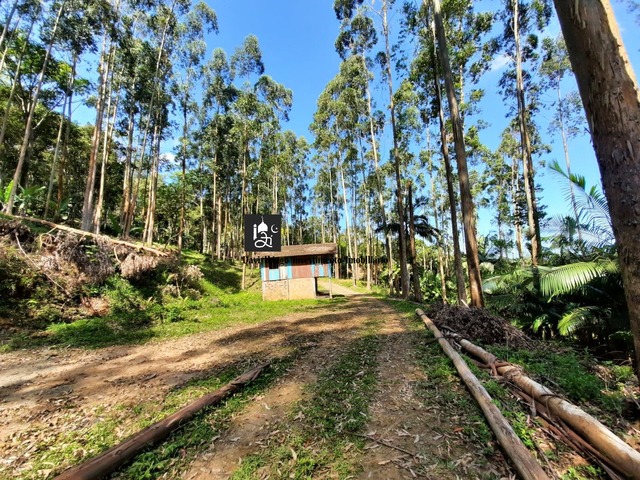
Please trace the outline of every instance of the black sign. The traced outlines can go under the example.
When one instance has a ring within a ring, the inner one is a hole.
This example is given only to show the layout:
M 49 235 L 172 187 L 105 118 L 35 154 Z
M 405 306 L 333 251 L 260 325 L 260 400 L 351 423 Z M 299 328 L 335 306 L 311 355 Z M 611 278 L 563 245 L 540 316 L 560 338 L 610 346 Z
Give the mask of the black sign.
M 282 220 L 281 215 L 271 214 L 263 215 L 244 215 L 244 243 L 245 251 L 250 252 L 277 252 L 281 251 L 281 224 Z

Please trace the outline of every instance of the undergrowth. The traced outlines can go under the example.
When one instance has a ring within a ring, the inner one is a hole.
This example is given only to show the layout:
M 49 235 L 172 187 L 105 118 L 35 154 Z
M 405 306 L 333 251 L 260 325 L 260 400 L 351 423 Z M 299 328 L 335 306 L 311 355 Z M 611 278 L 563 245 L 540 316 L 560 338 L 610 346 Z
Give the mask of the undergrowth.
M 110 310 L 104 315 L 63 322 L 56 308 L 46 304 L 46 298 L 35 300 L 42 315 L 50 311 L 51 321 L 43 323 L 41 331 L 21 330 L 2 342 L 0 352 L 45 345 L 94 348 L 112 345 L 137 343 L 157 339 L 170 338 L 222 328 L 234 324 L 254 324 L 293 312 L 304 311 L 325 305 L 328 300 L 303 300 L 271 302 L 263 302 L 261 297 L 259 271 L 247 269 L 246 291 L 241 290 L 241 267 L 225 262 L 210 263 L 203 255 L 185 251 L 183 257 L 187 265 L 197 265 L 203 276 L 190 284 L 176 277 L 174 271 L 162 269 L 138 281 L 112 276 L 102 285 L 87 287 L 87 296 L 107 299 Z M 167 285 L 177 287 L 167 294 Z

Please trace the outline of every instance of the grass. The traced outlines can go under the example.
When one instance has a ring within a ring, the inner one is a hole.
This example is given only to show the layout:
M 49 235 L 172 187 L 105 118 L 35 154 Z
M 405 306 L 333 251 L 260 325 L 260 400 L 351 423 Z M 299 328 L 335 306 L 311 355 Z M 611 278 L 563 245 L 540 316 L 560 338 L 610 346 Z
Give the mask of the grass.
M 493 346 L 488 349 L 497 356 L 502 359 L 519 365 L 534 378 L 538 378 L 540 382 L 555 391 L 564 395 L 571 401 L 578 404 L 590 404 L 596 406 L 607 415 L 618 417 L 622 416 L 624 394 L 615 387 L 618 383 L 614 382 L 613 389 L 609 389 L 602 379 L 590 371 L 595 361 L 587 354 L 580 354 L 570 349 L 565 349 L 561 352 L 557 352 L 550 349 L 524 350 L 517 350 L 499 346 Z M 623 380 L 629 377 L 631 367 L 620 367 L 612 370 L 618 379 Z
M 364 431 L 368 418 L 368 406 L 376 385 L 376 358 L 380 341 L 376 333 L 379 322 L 371 321 L 365 327 L 360 337 L 350 343 L 333 365 L 322 372 L 316 382 L 305 389 L 304 395 L 305 399 L 296 406 L 279 428 L 284 433 L 279 439 L 279 445 L 243 459 L 240 468 L 230 477 L 234 480 L 246 480 L 260 478 L 270 474 L 272 478 L 313 479 L 319 476 L 345 479 L 356 473 L 358 469 L 353 460 L 356 454 L 362 450 L 364 443 L 357 435 Z
M 337 284 L 353 290 L 360 293 L 364 293 L 379 297 L 386 295 L 385 289 L 378 285 L 372 284 L 371 289 L 367 291 L 366 284 L 366 280 L 361 280 L 357 281 L 355 286 L 352 279 L 337 279 L 333 278 L 331 281 Z
M 208 378 L 194 380 L 172 391 L 161 401 L 150 401 L 128 405 L 121 405 L 108 412 L 94 411 L 97 420 L 88 427 L 70 430 L 47 436 L 36 444 L 28 470 L 5 477 L 0 470 L 0 478 L 19 478 L 23 480 L 43 478 L 43 472 L 59 473 L 63 470 L 101 453 L 130 435 L 162 419 L 198 398 L 219 388 L 247 369 L 247 365 L 233 365 Z M 175 476 L 176 472 L 198 453 L 207 447 L 213 438 L 226 429 L 233 414 L 239 411 L 258 394 L 266 389 L 280 376 L 286 372 L 296 357 L 304 351 L 298 350 L 283 358 L 273 361 L 265 372 L 247 387 L 218 406 L 205 409 L 189 422 L 176 431 L 166 440 L 157 446 L 147 449 L 119 471 L 118 478 L 135 480 L 156 478 L 165 473 Z M 25 432 L 22 436 L 28 437 L 31 432 Z M 82 421 L 79 416 L 75 421 Z
M 205 261 L 204 256 L 187 251 L 184 255 L 186 262 L 199 265 L 205 277 L 199 283 L 202 291 L 200 298 L 174 298 L 159 302 L 147 286 L 136 287 L 121 279 L 116 279 L 112 284 L 102 288 L 100 292 L 112 300 L 112 313 L 106 316 L 77 320 L 71 323 L 53 323 L 44 330 L 33 334 L 17 333 L 0 346 L 0 352 L 48 345 L 66 347 L 96 348 L 114 345 L 139 343 L 157 339 L 172 338 L 219 329 L 238 324 L 248 325 L 262 322 L 291 313 L 306 311 L 325 306 L 331 300 L 321 299 L 262 302 L 259 274 L 256 270 L 247 269 L 247 290 L 241 291 L 241 266 L 224 262 L 212 263 Z

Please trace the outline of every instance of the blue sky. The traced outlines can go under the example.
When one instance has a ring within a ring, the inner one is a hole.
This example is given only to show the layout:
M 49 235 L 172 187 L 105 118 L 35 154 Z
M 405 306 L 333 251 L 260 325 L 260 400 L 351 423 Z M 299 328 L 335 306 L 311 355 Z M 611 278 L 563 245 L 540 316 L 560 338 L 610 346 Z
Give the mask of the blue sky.
M 333 0 L 206 0 L 218 15 L 219 33 L 208 37 L 208 56 L 216 47 L 222 47 L 230 56 L 249 34 L 255 34 L 259 41 L 267 74 L 293 91 L 294 101 L 289 122 L 283 126 L 312 141 L 308 128 L 312 120 L 318 97 L 327 83 L 338 72 L 340 60 L 334 49 L 334 42 L 339 30 L 339 24 L 333 12 Z M 484 119 L 491 125 L 480 133 L 481 139 L 491 150 L 498 147 L 500 134 L 507 124 L 506 107 L 498 92 L 498 83 L 504 63 L 501 59 L 495 59 L 495 69 L 484 76 L 478 86 L 486 90 L 486 95 L 479 107 Z M 570 149 L 573 172 L 585 175 L 588 185 L 600 184 L 599 172 L 589 137 L 586 135 L 571 142 Z M 631 62 L 636 72 L 640 63 L 640 38 L 635 16 L 626 12 L 626 1 L 613 0 L 613 6 Z M 537 180 L 543 187 L 541 203 L 545 204 L 550 217 L 568 210 L 558 178 L 543 167 L 536 171 Z M 547 135 L 546 121 L 540 120 L 544 141 L 552 146 L 553 152 L 543 158 L 548 162 L 556 158 L 564 166 L 564 158 L 560 141 Z M 479 232 L 485 236 L 491 229 L 490 211 L 480 210 Z M 93 122 L 95 112 L 81 107 L 78 117 L 81 122 Z M 385 91 L 377 78 L 372 86 L 374 95 L 380 95 L 380 105 L 384 105 Z M 497 0 L 482 0 L 478 2 L 478 10 L 491 10 L 497 4 Z M 554 37 L 560 31 L 555 14 L 546 33 Z M 383 158 L 387 156 L 391 142 L 388 134 L 380 141 Z M 176 131 L 175 139 L 166 143 L 167 152 L 178 143 Z M 577 89 L 572 78 L 564 89 Z
M 316 106 L 317 98 L 327 83 L 338 71 L 340 60 L 334 49 L 334 42 L 339 30 L 339 23 L 335 17 L 332 6 L 332 0 L 233 0 L 207 0 L 218 15 L 220 29 L 219 34 L 209 38 L 209 48 L 221 47 L 230 54 L 243 40 L 245 36 L 251 33 L 257 36 L 262 50 L 266 73 L 294 91 L 294 103 L 290 116 L 290 122 L 284 126 L 312 140 L 308 131 Z M 500 134 L 507 123 L 505 106 L 497 91 L 497 83 L 500 77 L 502 62 L 498 58 L 494 71 L 487 73 L 478 85 L 487 92 L 479 108 L 491 126 L 481 132 L 481 139 L 490 149 L 498 147 Z M 585 136 L 571 141 L 570 150 L 573 171 L 585 175 L 588 186 L 599 182 L 599 172 L 589 137 Z M 640 65 L 640 41 L 634 16 L 627 13 L 624 3 L 614 0 L 614 9 L 623 34 L 626 47 L 635 69 Z M 558 178 L 542 167 L 537 172 L 537 178 L 543 187 L 542 202 L 547 205 L 548 214 L 552 216 L 567 210 Z M 564 165 L 561 142 L 546 135 L 546 124 L 541 126 L 545 141 L 551 144 L 553 151 L 544 160 L 557 159 Z M 489 212 L 480 211 L 479 233 L 486 234 L 490 230 Z M 551 36 L 560 31 L 555 15 L 547 31 Z M 489 9 L 498 2 L 485 1 L 478 2 L 478 8 L 483 10 Z M 390 138 L 384 138 L 381 145 L 382 155 L 389 150 Z M 573 79 L 566 89 L 576 89 Z M 374 90 L 383 93 L 378 85 Z

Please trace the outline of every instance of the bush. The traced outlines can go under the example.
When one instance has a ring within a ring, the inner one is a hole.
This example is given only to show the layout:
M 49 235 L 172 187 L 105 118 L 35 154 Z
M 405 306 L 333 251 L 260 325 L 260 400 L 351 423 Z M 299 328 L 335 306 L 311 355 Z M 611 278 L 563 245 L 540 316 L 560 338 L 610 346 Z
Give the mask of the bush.
M 105 284 L 105 294 L 110 303 L 111 315 L 126 322 L 137 323 L 145 323 L 149 320 L 149 316 L 145 312 L 147 303 L 138 290 L 133 287 L 127 280 L 117 276 L 111 276 Z

